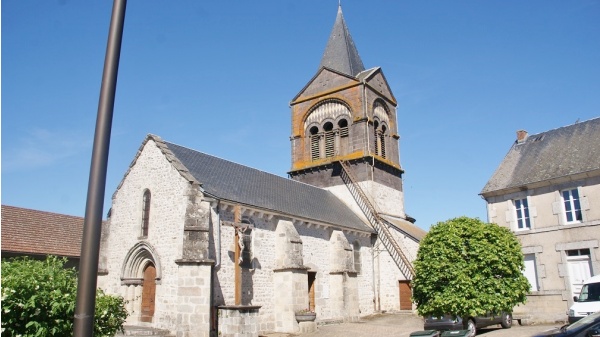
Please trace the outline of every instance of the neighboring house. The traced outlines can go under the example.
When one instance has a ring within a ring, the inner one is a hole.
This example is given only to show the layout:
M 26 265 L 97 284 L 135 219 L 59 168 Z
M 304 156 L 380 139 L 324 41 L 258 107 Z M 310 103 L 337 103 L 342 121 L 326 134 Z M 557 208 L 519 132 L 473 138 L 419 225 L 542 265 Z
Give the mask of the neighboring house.
M 340 8 L 318 72 L 292 101 L 292 168 L 289 179 L 267 173 L 166 141 L 155 135 L 147 136 L 114 194 L 110 216 L 103 228 L 98 285 L 109 293 L 119 293 L 128 300 L 129 324 L 165 329 L 179 336 L 240 335 L 251 336 L 274 331 L 293 333 L 314 330 L 315 322 L 297 322 L 295 312 L 306 309 L 316 312 L 316 321 L 355 321 L 361 316 L 383 311 L 412 310 L 410 283 L 413 274 L 412 263 L 425 232 L 414 225 L 414 220 L 405 214 L 396 119 L 396 102 L 380 68 L 365 69 L 346 26 Z
M 511 229 L 520 241 L 525 258 L 525 273 L 532 287 L 526 304 L 515 309 L 515 315 L 535 321 L 565 321 L 566 311 L 573 301 L 573 296 L 577 295 L 583 281 L 593 275 L 600 274 L 600 117 L 590 120 L 533 135 L 521 130 L 517 132 L 517 139 L 500 165 L 481 192 L 487 203 L 489 221 Z
M 42 260 L 48 255 L 54 255 L 68 258 L 67 267 L 78 267 L 84 218 L 29 209 L 3 205 L 1 205 L 1 252 L 2 258 L 8 258 L 20 256 L 27 256 Z

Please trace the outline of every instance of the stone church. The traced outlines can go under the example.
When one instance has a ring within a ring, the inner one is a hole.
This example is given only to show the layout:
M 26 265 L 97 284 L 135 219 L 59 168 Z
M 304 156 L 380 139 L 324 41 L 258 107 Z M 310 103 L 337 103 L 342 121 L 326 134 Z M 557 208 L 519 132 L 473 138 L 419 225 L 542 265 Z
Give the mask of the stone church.
M 287 179 L 172 143 L 155 135 L 147 135 L 113 196 L 111 210 L 102 232 L 98 286 L 109 293 L 122 295 L 128 302 L 128 324 L 167 330 L 176 336 L 257 336 L 263 333 L 313 331 L 319 322 L 358 320 L 362 316 L 384 311 L 412 310 L 410 282 L 414 273 L 412 263 L 425 232 L 414 225 L 414 219 L 405 213 L 397 129 L 396 100 L 380 67 L 365 69 L 339 7 L 333 29 L 316 73 L 291 101 L 291 144 L 292 166 Z

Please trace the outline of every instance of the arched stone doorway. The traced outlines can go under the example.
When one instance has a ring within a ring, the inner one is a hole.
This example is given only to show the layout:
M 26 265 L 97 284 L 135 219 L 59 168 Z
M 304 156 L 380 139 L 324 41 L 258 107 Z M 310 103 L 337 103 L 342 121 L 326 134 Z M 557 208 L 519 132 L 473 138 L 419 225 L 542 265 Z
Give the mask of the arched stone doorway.
M 142 322 L 153 322 L 155 314 L 155 307 L 157 292 L 157 287 L 160 283 L 162 273 L 160 263 L 156 257 L 157 255 L 153 247 L 146 242 L 139 242 L 130 249 L 125 258 L 121 273 L 122 286 L 124 286 L 124 297 L 128 304 L 127 309 L 133 315 L 128 319 L 129 323 Z

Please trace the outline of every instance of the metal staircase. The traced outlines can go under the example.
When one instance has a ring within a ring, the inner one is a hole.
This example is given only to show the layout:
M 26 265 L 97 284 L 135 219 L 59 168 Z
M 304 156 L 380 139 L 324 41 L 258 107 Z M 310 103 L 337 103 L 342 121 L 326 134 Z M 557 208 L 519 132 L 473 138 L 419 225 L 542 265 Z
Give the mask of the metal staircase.
M 375 206 L 371 203 L 369 199 L 359 185 L 350 168 L 349 164 L 345 161 L 340 161 L 342 169 L 340 175 L 349 190 L 371 225 L 376 231 L 381 241 L 400 270 L 409 281 L 414 277 L 414 269 L 410 261 L 402 250 L 398 241 L 394 239 L 389 229 L 392 224 L 388 221 L 380 216 L 378 211 Z

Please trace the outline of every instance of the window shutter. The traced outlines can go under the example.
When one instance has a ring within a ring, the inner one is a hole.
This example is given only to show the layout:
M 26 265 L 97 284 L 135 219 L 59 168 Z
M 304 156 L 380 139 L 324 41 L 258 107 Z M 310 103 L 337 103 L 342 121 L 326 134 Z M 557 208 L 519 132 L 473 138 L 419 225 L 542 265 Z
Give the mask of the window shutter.
M 319 143 L 319 136 L 315 135 L 314 135 L 312 136 L 311 137 L 311 159 L 314 160 L 318 159 L 320 158 Z
M 552 203 L 552 211 L 554 215 L 562 213 L 562 202 L 560 201 L 556 201 Z
M 385 136 L 383 132 L 381 132 L 380 135 L 380 140 L 381 152 L 381 156 L 384 158 L 386 158 L 386 151 L 385 140 Z
M 581 208 L 583 210 L 590 210 L 590 207 L 588 197 L 582 197 L 580 198 Z
M 325 135 L 325 156 L 328 157 L 333 157 L 335 153 L 335 147 L 334 136 L 335 136 L 333 132 L 326 132 Z

